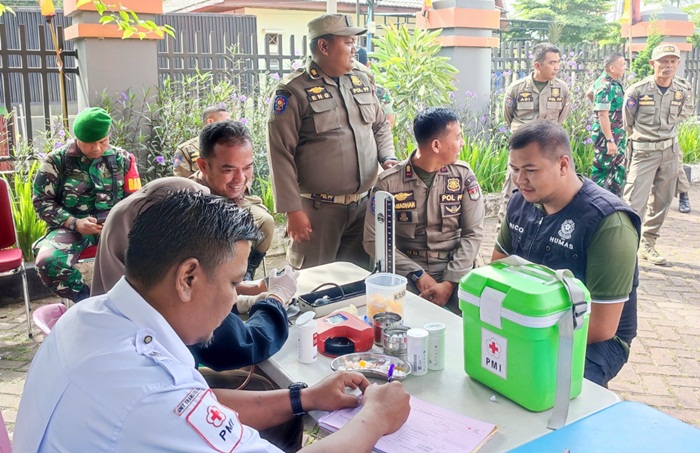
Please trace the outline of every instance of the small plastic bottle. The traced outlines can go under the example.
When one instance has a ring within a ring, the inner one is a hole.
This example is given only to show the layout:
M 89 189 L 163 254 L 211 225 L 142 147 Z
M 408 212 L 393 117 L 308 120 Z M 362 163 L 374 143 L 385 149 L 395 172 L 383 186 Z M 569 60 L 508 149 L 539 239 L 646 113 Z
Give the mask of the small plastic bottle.
M 316 321 L 314 318 L 314 312 L 310 311 L 300 315 L 297 319 L 296 324 L 298 332 L 297 346 L 298 352 L 298 358 L 299 362 L 308 364 L 316 361 L 318 352 L 317 346 L 318 342 L 317 325 Z
M 407 333 L 407 350 L 408 360 L 412 368 L 412 373 L 416 376 L 421 376 L 426 374 L 428 369 L 427 353 L 428 347 L 428 331 L 422 328 L 410 328 Z
M 425 330 L 429 333 L 428 342 L 428 370 L 440 370 L 444 369 L 445 363 L 445 340 L 446 326 L 441 323 L 429 323 L 424 326 Z

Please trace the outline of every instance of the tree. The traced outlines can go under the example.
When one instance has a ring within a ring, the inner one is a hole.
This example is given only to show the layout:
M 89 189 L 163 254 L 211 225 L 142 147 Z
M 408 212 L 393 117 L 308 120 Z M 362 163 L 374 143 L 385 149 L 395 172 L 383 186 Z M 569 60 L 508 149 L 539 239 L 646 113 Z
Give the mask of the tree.
M 516 0 L 513 5 L 516 12 L 516 18 L 523 20 L 546 21 L 552 23 L 560 24 L 564 31 L 560 39 L 560 43 L 598 42 L 609 36 L 609 28 L 614 25 L 606 23 L 605 15 L 610 9 L 612 5 L 612 0 Z M 505 39 L 509 39 L 506 31 Z M 530 38 L 535 37 L 530 32 Z

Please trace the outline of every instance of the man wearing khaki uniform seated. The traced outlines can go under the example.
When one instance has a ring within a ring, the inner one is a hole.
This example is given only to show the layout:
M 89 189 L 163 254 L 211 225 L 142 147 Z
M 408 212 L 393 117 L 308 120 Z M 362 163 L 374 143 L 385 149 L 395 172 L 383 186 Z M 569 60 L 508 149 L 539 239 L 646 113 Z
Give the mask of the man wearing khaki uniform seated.
M 655 245 L 660 230 L 676 192 L 678 180 L 680 146 L 677 137 L 676 125 L 690 116 L 694 110 L 692 90 L 683 79 L 675 76 L 680 60 L 680 52 L 677 46 L 670 44 L 661 44 L 654 49 L 650 61 L 654 74 L 629 87 L 626 92 L 623 113 L 624 125 L 631 142 L 629 149 L 631 154 L 627 183 L 624 190 L 624 199 L 643 220 L 639 257 L 657 265 L 665 265 L 667 260 L 657 252 Z

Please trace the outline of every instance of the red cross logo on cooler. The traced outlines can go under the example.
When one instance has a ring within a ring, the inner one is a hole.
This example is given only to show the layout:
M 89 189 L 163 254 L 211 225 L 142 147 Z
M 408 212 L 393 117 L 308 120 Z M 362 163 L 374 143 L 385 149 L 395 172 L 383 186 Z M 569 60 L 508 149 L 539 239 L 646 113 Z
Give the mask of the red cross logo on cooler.
M 495 339 L 492 338 L 487 342 L 487 346 L 490 351 L 491 355 L 492 355 L 498 358 L 500 355 L 500 351 L 501 349 Z
M 226 419 L 226 415 L 219 410 L 216 406 L 209 406 L 207 409 L 207 422 L 213 425 L 217 428 L 221 426 Z

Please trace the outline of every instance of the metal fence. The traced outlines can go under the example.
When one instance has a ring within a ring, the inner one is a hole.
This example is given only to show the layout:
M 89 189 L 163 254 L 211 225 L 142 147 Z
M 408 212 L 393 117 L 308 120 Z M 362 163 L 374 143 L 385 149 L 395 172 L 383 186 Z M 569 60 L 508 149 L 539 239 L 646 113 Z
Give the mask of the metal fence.
M 42 128 L 33 123 L 33 119 L 43 118 L 43 127 L 50 127 L 52 118 L 61 113 L 60 79 L 55 47 L 48 27 L 42 23 L 43 19 L 38 10 L 17 9 L 15 15 L 5 13 L 0 20 L 0 103 L 7 112 L 12 112 L 13 116 L 7 125 L 8 142 L 12 143 L 21 135 L 23 139 L 30 141 L 34 138 L 35 130 Z M 58 49 L 63 49 L 61 53 L 64 71 L 63 78 L 66 88 L 66 100 L 70 102 L 76 99 L 76 80 L 78 73 L 76 54 L 71 42 L 64 42 L 63 29 L 67 21 L 59 14 L 52 20 L 57 34 Z
M 305 36 L 299 42 L 293 35 L 284 40 L 279 39 L 274 47 L 266 39 L 263 50 L 259 49 L 256 18 L 252 16 L 205 14 L 173 14 L 163 16 L 162 21 L 176 28 L 176 39 L 168 37 L 158 43 L 158 69 L 161 82 L 167 78 L 174 80 L 181 80 L 198 72 L 212 72 L 214 82 L 224 79 L 233 80 L 241 89 L 241 93 L 249 94 L 255 89 L 259 75 L 266 73 L 277 73 L 281 76 L 292 71 L 292 63 L 306 54 L 307 41 Z

